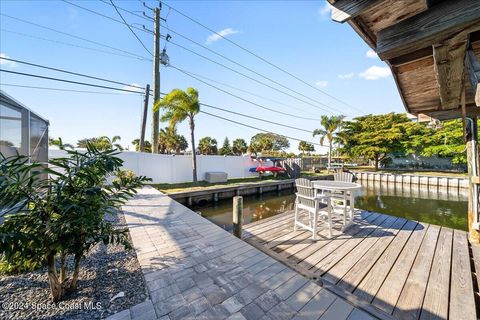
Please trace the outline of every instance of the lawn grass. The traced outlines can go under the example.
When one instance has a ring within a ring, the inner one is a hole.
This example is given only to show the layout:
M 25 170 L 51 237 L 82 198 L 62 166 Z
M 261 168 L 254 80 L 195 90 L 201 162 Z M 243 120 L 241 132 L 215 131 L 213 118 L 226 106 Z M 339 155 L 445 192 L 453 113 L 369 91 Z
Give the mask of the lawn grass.
M 255 176 L 244 178 L 234 178 L 222 183 L 209 183 L 203 180 L 196 183 L 191 182 L 179 183 L 172 183 L 152 184 L 152 186 L 162 192 L 169 194 L 188 191 L 195 191 L 212 189 L 223 186 L 227 186 L 244 185 L 250 183 L 276 181 L 289 179 L 288 177 L 281 175 L 275 177 L 271 175 L 266 176 Z M 393 170 L 383 169 L 375 171 L 374 167 L 353 167 L 349 170 L 356 172 L 360 171 L 367 172 L 402 174 L 427 175 L 434 176 L 455 176 L 462 177 L 467 176 L 467 173 L 450 172 L 440 171 L 421 171 Z M 301 176 L 303 178 L 315 177 L 322 176 L 327 174 L 327 170 L 325 169 L 317 173 L 310 171 L 302 171 Z
M 212 189 L 221 186 L 228 186 L 243 185 L 247 183 L 253 183 L 286 180 L 290 178 L 280 175 L 276 177 L 270 175 L 268 176 L 255 176 L 244 178 L 236 178 L 230 179 L 226 182 L 220 183 L 209 183 L 203 180 L 196 183 L 190 182 L 180 183 L 176 183 L 168 184 L 170 183 L 154 184 L 151 185 L 160 191 L 168 194 L 186 191 L 196 191 L 201 190 Z M 326 169 L 324 173 L 302 172 L 301 176 L 305 178 L 316 176 L 320 176 L 326 174 Z
M 194 191 L 214 188 L 220 186 L 230 186 L 239 185 L 247 183 L 264 182 L 289 179 L 286 177 L 282 177 L 280 176 L 276 177 L 270 176 L 258 177 L 254 177 L 240 178 L 228 179 L 227 182 L 217 183 L 209 183 L 203 180 L 196 183 L 191 182 L 179 183 L 172 183 L 152 184 L 152 186 L 162 192 L 167 193 L 173 193 L 185 191 Z

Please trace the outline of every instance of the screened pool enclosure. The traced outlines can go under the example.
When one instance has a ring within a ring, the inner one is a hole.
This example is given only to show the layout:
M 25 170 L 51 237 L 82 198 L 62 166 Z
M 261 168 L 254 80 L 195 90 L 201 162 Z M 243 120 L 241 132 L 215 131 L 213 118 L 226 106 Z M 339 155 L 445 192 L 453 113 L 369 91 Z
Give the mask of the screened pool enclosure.
M 13 98 L 0 89 L 0 152 L 6 157 L 18 154 L 31 156 L 32 161 L 46 162 L 48 159 L 48 130 L 49 122 L 41 117 Z

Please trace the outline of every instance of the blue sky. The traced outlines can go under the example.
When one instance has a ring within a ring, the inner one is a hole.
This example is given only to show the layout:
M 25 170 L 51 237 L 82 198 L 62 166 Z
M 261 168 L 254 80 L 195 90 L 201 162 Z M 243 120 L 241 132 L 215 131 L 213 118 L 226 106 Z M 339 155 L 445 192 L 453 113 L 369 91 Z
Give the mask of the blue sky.
M 161 15 L 166 18 L 170 28 L 312 99 L 328 105 L 337 112 L 351 117 L 370 113 L 403 112 L 404 109 L 389 70 L 349 26 L 331 21 L 328 5 L 321 1 L 302 2 L 270 1 L 257 2 L 249 1 L 168 1 L 170 5 L 203 23 L 218 32 L 222 31 L 227 37 L 322 90 L 354 107 L 353 109 L 305 85 L 222 39 L 215 39 L 211 33 L 164 6 Z M 152 84 L 152 62 L 99 52 L 58 43 L 59 42 L 114 52 L 115 51 L 15 20 L 4 15 L 29 21 L 146 57 L 150 56 L 124 25 L 103 18 L 61 1 L 2 1 L 0 3 L 0 54 L 12 58 L 138 85 Z M 2 73 L 0 75 L 0 88 L 50 121 L 50 137 L 63 137 L 64 142 L 75 143 L 78 139 L 103 135 L 120 135 L 124 146 L 131 146 L 131 141 L 139 136 L 142 96 L 135 94 L 91 94 L 40 90 L 7 86 L 12 84 L 107 92 L 109 91 Z M 192 86 L 199 90 L 201 102 L 309 130 L 319 127 L 320 114 L 331 114 L 299 101 L 220 67 L 171 44 L 166 45 L 171 65 L 283 103 L 279 104 L 220 86 L 225 89 L 255 102 L 280 111 L 312 119 L 304 120 L 264 110 L 225 94 L 167 67 L 161 67 L 161 92 Z M 212 135 L 221 144 L 226 135 L 231 140 L 240 137 L 249 140 L 257 131 L 201 114 L 196 120 L 196 139 Z M 204 107 L 205 111 L 271 131 L 309 141 L 317 141 L 308 133 L 244 118 Z M 0 60 L 3 69 L 108 85 L 100 82 Z M 171 40 L 262 81 L 267 81 L 173 34 Z M 77 2 L 83 6 L 119 20 L 112 6 L 99 0 Z M 140 1 L 117 1 L 116 5 L 126 9 L 141 12 L 144 8 Z M 153 23 L 123 12 L 124 18 L 130 23 L 144 24 L 152 30 Z M 136 32 L 150 51 L 153 46 L 153 37 L 148 33 Z M 179 132 L 189 137 L 187 122 L 178 126 Z M 292 140 L 290 151 L 297 151 L 298 142 Z M 150 137 L 151 118 L 149 114 L 147 136 Z M 57 42 L 41 40 L 31 37 L 39 37 Z M 152 8 L 156 2 L 146 1 Z M 325 152 L 324 148 L 316 147 L 317 151 Z M 272 84 L 282 91 L 289 91 Z

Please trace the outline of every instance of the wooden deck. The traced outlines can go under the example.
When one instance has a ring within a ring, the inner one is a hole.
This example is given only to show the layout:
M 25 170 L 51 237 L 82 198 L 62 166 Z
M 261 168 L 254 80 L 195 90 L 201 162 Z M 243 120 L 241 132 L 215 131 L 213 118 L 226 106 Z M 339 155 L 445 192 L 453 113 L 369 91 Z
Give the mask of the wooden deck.
M 340 231 L 341 223 L 337 221 L 333 239 L 328 239 L 326 229 L 321 229 L 319 233 L 320 239 L 316 241 L 311 240 L 311 233 L 307 231 L 293 231 L 293 212 L 287 212 L 268 219 L 249 224 L 244 227 L 244 240 L 307 277 L 320 279 L 325 287 L 358 306 L 381 318 L 390 319 L 477 319 L 477 312 L 475 302 L 478 290 L 474 265 L 480 266 L 480 259 L 471 260 L 473 256 L 480 256 L 479 248 L 469 248 L 466 232 L 376 213 L 357 210 L 354 225 L 343 232 Z

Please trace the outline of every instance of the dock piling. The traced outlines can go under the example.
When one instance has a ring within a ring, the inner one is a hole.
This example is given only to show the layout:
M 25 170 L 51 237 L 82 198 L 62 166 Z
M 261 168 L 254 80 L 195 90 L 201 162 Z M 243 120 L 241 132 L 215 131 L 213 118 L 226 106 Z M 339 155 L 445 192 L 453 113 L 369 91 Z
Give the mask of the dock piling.
M 243 215 L 243 197 L 241 196 L 236 196 L 234 197 L 233 198 L 233 234 L 240 239 L 242 239 L 242 235 Z

